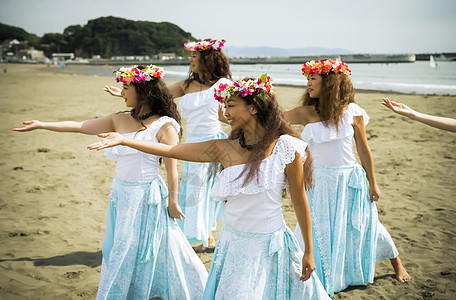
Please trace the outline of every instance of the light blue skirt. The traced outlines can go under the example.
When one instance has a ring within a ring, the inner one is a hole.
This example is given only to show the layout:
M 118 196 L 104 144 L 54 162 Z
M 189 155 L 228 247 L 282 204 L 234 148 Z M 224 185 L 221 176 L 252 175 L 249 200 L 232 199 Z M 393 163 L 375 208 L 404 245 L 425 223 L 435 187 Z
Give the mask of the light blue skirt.
M 167 211 L 168 192 L 162 178 L 158 176 L 151 182 L 129 182 L 114 177 L 111 189 L 105 236 L 103 244 L 103 261 L 100 282 L 97 299 L 149 299 L 149 297 L 159 297 L 163 299 L 201 299 L 207 278 L 207 272 L 204 266 L 191 247 L 174 219 L 170 218 Z
M 373 282 L 375 271 L 375 262 L 382 254 L 377 252 L 377 244 L 378 230 L 384 228 L 379 222 L 375 203 L 370 201 L 365 171 L 360 165 L 345 167 L 327 167 L 315 164 L 313 172 L 314 180 L 314 186 L 307 194 L 310 206 L 312 221 L 312 236 L 315 262 L 316 266 L 315 272 L 318 276 L 327 292 L 331 296 L 336 292 L 343 290 L 349 286 L 366 285 Z M 301 233 L 297 224 L 295 233 L 302 248 L 303 244 Z M 387 252 L 385 248 L 381 252 Z
M 207 248 L 210 232 L 216 229 L 216 221 L 223 218 L 223 203 L 217 201 L 209 195 L 215 181 L 215 177 L 219 171 L 216 164 L 212 163 L 206 163 L 184 162 L 179 193 L 179 204 L 186 217 L 183 221 L 178 223 L 190 243 L 201 241 Z M 187 134 L 186 139 L 186 143 L 193 143 L 217 139 L 223 139 L 227 137 L 222 131 L 214 134 Z
M 284 225 L 277 231 L 270 233 L 254 233 L 239 231 L 224 223 L 220 233 L 219 240 L 215 250 L 203 299 L 209 300 L 218 299 L 316 299 L 330 299 L 314 272 L 306 282 L 299 281 L 302 272 L 302 261 L 303 254 L 300 250 L 295 238 L 290 229 Z

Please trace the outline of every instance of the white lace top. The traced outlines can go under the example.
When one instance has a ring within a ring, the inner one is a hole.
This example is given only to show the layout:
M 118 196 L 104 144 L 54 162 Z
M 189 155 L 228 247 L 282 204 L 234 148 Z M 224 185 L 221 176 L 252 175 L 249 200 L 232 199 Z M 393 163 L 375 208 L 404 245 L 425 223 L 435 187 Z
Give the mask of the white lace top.
M 255 177 L 245 187 L 243 185 L 246 174 L 238 178 L 244 168 L 244 164 L 236 165 L 228 167 L 221 172 L 217 177 L 210 195 L 219 201 L 226 201 L 226 210 L 225 221 L 232 227 L 241 231 L 266 233 L 276 231 L 283 225 L 284 221 L 282 211 L 282 190 L 288 186 L 288 181 L 286 177 L 285 170 L 286 165 L 294 161 L 296 152 L 298 152 L 304 162 L 306 158 L 305 149 L 307 145 L 303 140 L 286 135 L 282 135 L 278 140 L 270 156 L 263 160 L 260 166 L 258 177 L 258 182 Z
M 105 150 L 105 156 L 112 160 L 117 162 L 116 171 L 116 176 L 122 180 L 140 182 L 148 182 L 153 180 L 159 174 L 159 156 L 148 154 L 129 147 L 120 145 Z M 146 141 L 158 142 L 156 135 L 162 126 L 167 123 L 171 123 L 177 132 L 179 132 L 180 128 L 179 124 L 174 119 L 167 116 L 164 116 L 153 122 L 147 129 L 137 132 L 127 133 L 121 134 L 126 137 Z
M 354 151 L 354 139 L 353 118 L 355 116 L 363 116 L 364 124 L 368 125 L 369 117 L 363 108 L 354 103 L 350 103 L 344 112 L 343 117 L 337 131 L 335 124 L 330 124 L 327 126 L 322 122 L 309 123 L 304 128 L 301 135 L 302 139 L 307 142 L 311 151 L 313 160 L 314 163 L 333 167 L 348 166 L 356 163 L 356 159 Z
M 206 133 L 210 134 L 219 132 L 221 129 L 221 124 L 218 117 L 219 102 L 214 99 L 214 88 L 217 83 L 232 83 L 229 79 L 222 78 L 209 89 L 193 93 L 185 94 L 179 102 L 178 107 L 182 117 L 186 119 L 186 131 L 189 133 Z

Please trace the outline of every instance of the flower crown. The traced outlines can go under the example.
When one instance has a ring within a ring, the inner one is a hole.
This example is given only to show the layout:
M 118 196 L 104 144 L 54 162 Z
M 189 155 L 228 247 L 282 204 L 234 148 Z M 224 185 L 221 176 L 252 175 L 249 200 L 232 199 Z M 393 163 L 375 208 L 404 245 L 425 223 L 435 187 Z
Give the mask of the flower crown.
M 128 85 L 132 82 L 139 83 L 149 81 L 155 78 L 163 78 L 164 74 L 164 68 L 156 66 L 151 64 L 140 70 L 136 65 L 128 67 L 122 67 L 118 70 L 114 72 L 116 76 L 115 80 L 118 82 L 122 82 Z
M 265 93 L 273 93 L 272 78 L 265 73 L 258 78 L 254 80 L 242 81 L 244 80 L 237 81 L 230 84 L 218 84 L 214 89 L 214 95 L 215 99 L 221 103 L 223 103 L 225 99 L 238 96 L 244 97 L 248 95 L 257 95 L 260 99 L 264 100 Z
M 225 40 L 211 40 L 207 41 L 204 40 L 197 42 L 188 42 L 184 44 L 184 48 L 188 51 L 197 51 L 214 50 L 218 50 L 222 48 L 224 46 Z
M 306 77 L 312 74 L 318 74 L 320 75 L 329 73 L 331 71 L 335 73 L 342 73 L 347 75 L 351 75 L 351 71 L 347 65 L 343 62 L 337 62 L 328 58 L 327 60 L 321 60 L 316 62 L 312 60 L 303 64 L 302 69 L 302 74 Z

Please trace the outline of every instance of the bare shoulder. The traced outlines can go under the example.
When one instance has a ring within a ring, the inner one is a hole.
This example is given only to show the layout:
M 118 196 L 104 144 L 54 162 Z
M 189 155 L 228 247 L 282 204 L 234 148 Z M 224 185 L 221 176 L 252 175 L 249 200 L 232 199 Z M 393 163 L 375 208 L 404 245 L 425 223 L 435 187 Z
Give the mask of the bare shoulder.
M 285 113 L 285 115 L 286 119 L 292 124 L 299 124 L 304 126 L 311 122 L 319 121 L 319 117 L 313 106 L 299 106 Z

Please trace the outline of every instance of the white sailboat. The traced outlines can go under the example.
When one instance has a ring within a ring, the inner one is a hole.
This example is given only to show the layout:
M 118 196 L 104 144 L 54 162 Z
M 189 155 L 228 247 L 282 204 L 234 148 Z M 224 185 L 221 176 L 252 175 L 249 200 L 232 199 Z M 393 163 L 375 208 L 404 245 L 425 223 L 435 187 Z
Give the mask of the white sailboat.
M 435 59 L 433 55 L 430 55 L 430 67 L 432 68 L 436 68 L 437 66 L 436 60 Z

